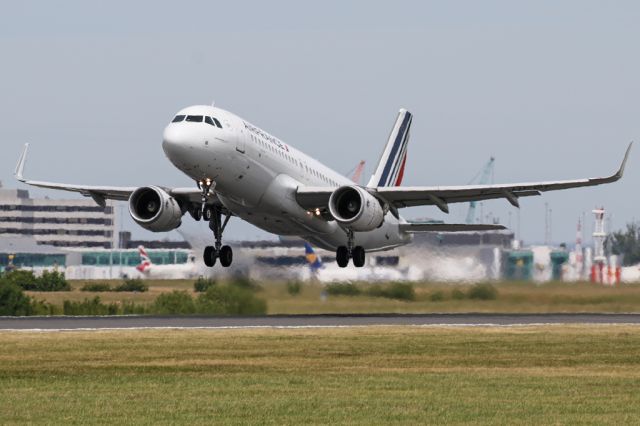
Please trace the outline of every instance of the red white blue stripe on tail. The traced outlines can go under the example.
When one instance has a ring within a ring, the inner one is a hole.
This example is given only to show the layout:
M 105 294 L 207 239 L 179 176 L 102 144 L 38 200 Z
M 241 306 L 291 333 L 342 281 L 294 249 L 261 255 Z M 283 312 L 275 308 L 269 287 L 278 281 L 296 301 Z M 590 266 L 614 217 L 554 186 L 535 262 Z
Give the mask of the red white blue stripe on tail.
M 401 109 L 390 134 L 387 143 L 378 163 L 377 167 L 369 182 L 368 187 L 382 187 L 399 186 L 402 182 L 406 160 L 412 115 L 408 110 Z

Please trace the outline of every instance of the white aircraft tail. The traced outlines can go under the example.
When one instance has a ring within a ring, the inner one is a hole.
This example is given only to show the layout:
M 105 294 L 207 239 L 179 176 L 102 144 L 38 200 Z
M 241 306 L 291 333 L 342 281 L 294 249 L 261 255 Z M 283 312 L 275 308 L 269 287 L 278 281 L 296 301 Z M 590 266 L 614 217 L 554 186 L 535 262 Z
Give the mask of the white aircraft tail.
M 403 178 L 407 152 L 411 122 L 412 122 L 412 114 L 405 109 L 400 109 L 395 123 L 390 134 L 375 171 L 370 180 L 367 187 L 381 187 L 400 186 Z
M 138 247 L 138 249 L 141 263 L 140 264 L 136 266 L 136 269 L 142 273 L 148 272 L 152 265 L 152 263 L 144 247 L 142 245 Z

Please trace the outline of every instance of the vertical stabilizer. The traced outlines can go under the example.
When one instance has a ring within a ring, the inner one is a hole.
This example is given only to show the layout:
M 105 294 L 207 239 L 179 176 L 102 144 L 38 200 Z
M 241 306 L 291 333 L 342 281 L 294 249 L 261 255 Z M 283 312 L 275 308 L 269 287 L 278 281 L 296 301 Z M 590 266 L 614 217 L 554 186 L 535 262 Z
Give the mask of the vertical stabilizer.
M 147 272 L 151 267 L 152 263 L 144 247 L 139 245 L 138 249 L 140 257 L 140 264 L 136 266 L 137 270 L 143 273 Z
M 307 262 L 309 266 L 312 271 L 316 271 L 321 268 L 323 265 L 319 255 L 317 255 L 313 249 L 310 244 L 305 242 L 304 244 L 305 248 L 305 255 Z
M 412 115 L 408 110 L 401 109 L 396 120 L 375 171 L 370 180 L 367 187 L 380 187 L 399 186 L 402 181 L 406 159 Z

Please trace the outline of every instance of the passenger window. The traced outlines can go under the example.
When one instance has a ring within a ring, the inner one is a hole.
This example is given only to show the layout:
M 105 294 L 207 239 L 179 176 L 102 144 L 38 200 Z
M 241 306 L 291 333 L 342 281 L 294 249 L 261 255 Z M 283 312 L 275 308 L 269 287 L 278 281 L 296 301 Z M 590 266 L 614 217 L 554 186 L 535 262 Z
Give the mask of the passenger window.
M 185 115 L 176 115 L 172 121 L 174 123 L 183 121 L 185 117 Z
M 186 121 L 189 122 L 202 122 L 203 120 L 203 116 L 188 115 L 186 118 Z

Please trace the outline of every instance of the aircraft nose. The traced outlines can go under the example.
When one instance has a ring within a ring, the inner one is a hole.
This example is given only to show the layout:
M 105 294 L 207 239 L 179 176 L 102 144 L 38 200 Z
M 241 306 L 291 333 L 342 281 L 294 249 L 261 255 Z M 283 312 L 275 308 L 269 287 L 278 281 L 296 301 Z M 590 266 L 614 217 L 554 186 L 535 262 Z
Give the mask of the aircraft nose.
M 171 157 L 172 154 L 175 155 L 184 148 L 187 141 L 183 131 L 174 125 L 170 124 L 165 129 L 163 133 L 163 141 L 162 146 L 164 151 L 167 156 Z
M 174 125 L 170 125 L 165 128 L 163 135 L 163 147 L 170 147 L 168 148 L 174 147 L 180 144 L 182 139 L 180 133 L 181 133 Z

